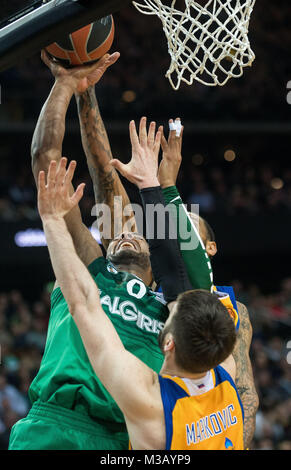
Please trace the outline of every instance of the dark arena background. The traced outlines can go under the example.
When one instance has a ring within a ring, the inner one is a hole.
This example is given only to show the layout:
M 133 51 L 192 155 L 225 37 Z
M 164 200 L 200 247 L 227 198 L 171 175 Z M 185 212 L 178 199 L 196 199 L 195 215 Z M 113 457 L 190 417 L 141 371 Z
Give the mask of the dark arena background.
M 219 250 L 213 261 L 214 278 L 217 285 L 233 285 L 238 299 L 248 307 L 253 329 L 251 356 L 260 405 L 257 415 L 257 424 L 252 449 L 270 449 L 291 450 L 291 165 L 290 161 L 291 131 L 291 8 L 289 0 L 261 2 L 257 0 L 251 20 L 249 36 L 256 58 L 252 67 L 246 69 L 242 78 L 230 80 L 224 87 L 207 87 L 196 82 L 192 86 L 182 85 L 178 91 L 173 90 L 164 75 L 169 63 L 166 41 L 158 18 L 141 15 L 131 4 L 113 14 L 116 30 L 112 51 L 120 51 L 121 57 L 96 86 L 97 96 L 114 155 L 126 162 L 130 156 L 128 124 L 131 119 L 138 120 L 143 115 L 167 127 L 168 118 L 180 117 L 184 125 L 183 160 L 177 186 L 186 204 L 199 203 L 201 215 L 206 218 L 214 230 Z M 36 205 L 36 191 L 31 169 L 30 145 L 37 118 L 53 83 L 53 77 L 36 52 L 0 73 L 1 94 L 0 117 L 0 279 L 0 333 L 1 355 L 0 378 L 0 449 L 7 449 L 10 430 L 13 424 L 29 410 L 28 388 L 39 367 L 45 343 L 50 307 L 50 294 L 54 280 L 47 249 L 43 244 L 42 228 Z M 76 182 L 87 182 L 81 206 L 84 221 L 90 228 L 95 220 L 91 215 L 94 197 L 81 143 L 76 104 L 73 98 L 68 113 L 63 155 L 78 161 Z M 11 13 L 17 2 L 1 0 L 1 21 Z M 139 202 L 137 190 L 123 180 L 132 200 Z M 24 7 L 34 3 L 22 1 Z

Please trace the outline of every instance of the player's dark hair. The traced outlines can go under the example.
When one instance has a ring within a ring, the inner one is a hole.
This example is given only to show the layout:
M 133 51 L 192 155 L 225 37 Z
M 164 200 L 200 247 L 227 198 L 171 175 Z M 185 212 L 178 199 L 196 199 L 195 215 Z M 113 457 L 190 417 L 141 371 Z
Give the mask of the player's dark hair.
M 208 241 L 215 242 L 216 240 L 215 234 L 212 228 L 206 220 L 200 216 L 200 218 L 204 223 L 206 231 L 206 241 Z
M 173 335 L 175 343 L 175 356 L 177 365 L 185 371 L 195 373 L 202 373 L 218 365 L 226 359 L 232 352 L 236 339 L 236 335 L 234 323 L 226 308 L 221 302 L 216 295 L 204 290 L 192 290 L 179 295 L 177 302 L 177 309 L 172 320 L 170 330 Z

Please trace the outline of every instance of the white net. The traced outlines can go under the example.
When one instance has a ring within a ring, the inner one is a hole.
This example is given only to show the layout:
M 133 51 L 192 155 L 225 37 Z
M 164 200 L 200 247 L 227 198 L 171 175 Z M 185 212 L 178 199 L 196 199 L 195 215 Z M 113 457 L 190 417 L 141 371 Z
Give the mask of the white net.
M 231 78 L 237 78 L 242 76 L 244 67 L 251 66 L 255 56 L 250 46 L 248 35 L 250 17 L 256 0 L 201 0 L 197 1 L 191 0 L 162 0 L 140 0 L 140 2 L 133 1 L 134 6 L 143 14 L 158 16 L 162 22 L 163 28 L 168 44 L 168 49 L 171 59 L 171 63 L 166 75 L 175 91 L 179 88 L 182 81 L 190 85 L 196 80 L 204 85 L 213 86 L 223 86 Z

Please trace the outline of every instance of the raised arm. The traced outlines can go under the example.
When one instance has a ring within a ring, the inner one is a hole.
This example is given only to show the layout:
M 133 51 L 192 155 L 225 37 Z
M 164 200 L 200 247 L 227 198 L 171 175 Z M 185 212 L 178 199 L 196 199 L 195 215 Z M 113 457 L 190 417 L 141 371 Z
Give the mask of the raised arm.
M 258 394 L 255 387 L 253 373 L 249 353 L 252 337 L 252 328 L 249 317 L 248 311 L 245 305 L 238 302 L 237 303 L 240 319 L 240 324 L 236 344 L 233 352 L 233 356 L 236 364 L 236 377 L 235 381 L 244 409 L 244 445 L 246 449 L 250 447 L 255 432 L 256 414 L 259 404 Z
M 184 265 L 177 240 L 172 235 L 170 231 L 170 220 L 173 214 L 169 213 L 169 217 L 166 216 L 165 205 L 159 182 L 157 175 L 158 171 L 158 157 L 162 132 L 162 126 L 155 134 L 155 123 L 151 121 L 148 132 L 146 126 L 146 118 L 144 117 L 140 120 L 139 135 L 137 133 L 134 121 L 130 122 L 130 133 L 132 148 L 132 159 L 127 165 L 123 164 L 117 160 L 112 160 L 112 165 L 118 169 L 124 177 L 125 177 L 139 188 L 143 204 L 147 227 L 148 239 L 150 250 L 151 264 L 155 281 L 162 286 L 164 297 L 168 303 L 175 301 L 179 294 L 188 290 L 192 289 Z M 159 215 L 164 218 L 165 228 L 165 233 L 158 236 L 158 227 L 163 221 L 159 219 L 157 222 L 152 216 L 152 211 L 147 208 L 159 208 L 163 210 Z
M 162 422 L 163 418 L 158 378 L 156 373 L 125 349 L 112 323 L 103 310 L 100 301 L 98 289 L 89 272 L 76 253 L 72 240 L 63 217 L 77 205 L 83 194 L 84 185 L 80 185 L 74 194 L 70 195 L 70 186 L 76 163 L 71 162 L 66 172 L 66 159 L 62 158 L 58 166 L 55 160 L 51 162 L 47 177 L 47 185 L 44 171 L 39 173 L 38 196 L 38 206 L 47 240 L 52 265 L 58 282 L 61 288 L 71 313 L 78 328 L 91 364 L 96 374 L 105 387 L 115 400 L 124 414 L 130 435 L 138 423 L 142 420 L 146 426 L 150 426 L 158 413 Z M 134 442 L 134 431 L 131 440 Z
M 175 210 L 177 229 L 177 235 L 182 257 L 186 267 L 189 278 L 193 288 L 202 288 L 208 290 L 212 290 L 213 279 L 211 263 L 200 235 L 187 210 L 175 185 L 182 159 L 181 153 L 182 149 L 183 127 L 180 134 L 176 134 L 176 130 L 170 130 L 168 140 L 162 135 L 161 143 L 163 152 L 163 156 L 159 168 L 158 176 L 163 192 L 165 203 L 171 205 Z M 174 123 L 171 118 L 169 124 Z
M 39 171 L 43 170 L 47 173 L 51 160 L 60 161 L 62 154 L 62 147 L 65 131 L 65 120 L 68 107 L 74 93 L 77 89 L 82 90 L 88 86 L 87 74 L 94 72 L 95 76 L 101 78 L 107 67 L 111 65 L 112 61 L 111 56 L 102 58 L 98 63 L 92 66 L 76 68 L 70 71 L 67 70 L 49 59 L 44 50 L 42 53 L 42 59 L 50 69 L 55 78 L 55 82 L 49 96 L 42 109 L 34 132 L 31 148 L 32 160 L 32 170 L 37 184 Z M 101 249 L 87 228 L 82 222 L 81 214 L 77 204 L 66 216 L 66 222 L 78 253 L 84 263 L 88 265 L 95 259 L 102 255 Z M 70 187 L 71 195 L 73 192 L 73 186 Z
M 118 174 L 110 164 L 112 157 L 111 149 L 108 137 L 100 112 L 95 92 L 95 87 L 91 86 L 83 93 L 76 93 L 76 97 L 83 147 L 87 160 L 88 168 L 92 179 L 96 204 L 105 204 L 110 208 L 111 218 L 110 222 L 111 230 L 106 238 L 100 225 L 101 238 L 103 246 L 107 249 L 110 242 L 117 234 L 114 233 L 114 221 L 122 222 L 122 226 L 121 231 L 125 229 L 125 224 L 129 223 L 128 230 L 135 232 L 136 228 L 134 216 L 134 212 L 124 215 L 123 209 L 130 206 L 130 201 Z M 122 203 L 114 204 L 117 195 Z M 94 76 L 91 81 L 94 82 Z

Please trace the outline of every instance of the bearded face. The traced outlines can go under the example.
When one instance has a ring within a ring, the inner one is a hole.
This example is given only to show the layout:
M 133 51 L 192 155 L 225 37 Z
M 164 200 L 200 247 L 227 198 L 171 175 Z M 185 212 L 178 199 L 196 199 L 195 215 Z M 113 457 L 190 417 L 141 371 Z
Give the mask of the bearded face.
M 119 236 L 112 240 L 108 247 L 107 254 L 107 259 L 115 265 L 130 266 L 136 266 L 140 268 L 145 270 L 150 267 L 150 256 L 148 244 L 144 238 L 137 233 L 129 232 L 122 232 Z

